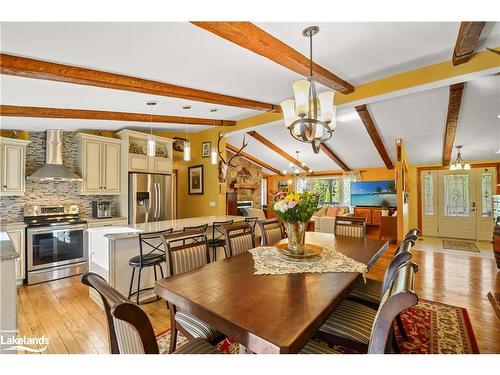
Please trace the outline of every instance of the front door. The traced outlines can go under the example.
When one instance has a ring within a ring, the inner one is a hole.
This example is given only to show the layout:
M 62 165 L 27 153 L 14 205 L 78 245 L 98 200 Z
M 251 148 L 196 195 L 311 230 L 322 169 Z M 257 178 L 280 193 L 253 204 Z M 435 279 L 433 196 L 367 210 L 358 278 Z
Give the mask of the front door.
M 462 170 L 458 171 L 438 170 L 439 212 L 439 237 L 470 239 L 476 240 L 477 221 L 476 216 L 477 201 L 476 203 L 476 182 L 474 170 Z

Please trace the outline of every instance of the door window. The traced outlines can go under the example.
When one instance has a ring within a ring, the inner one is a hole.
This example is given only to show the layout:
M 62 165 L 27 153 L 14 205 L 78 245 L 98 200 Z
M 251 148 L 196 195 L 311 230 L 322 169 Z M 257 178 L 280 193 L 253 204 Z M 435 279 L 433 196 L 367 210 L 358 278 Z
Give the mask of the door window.
M 465 217 L 469 217 L 469 176 L 465 174 L 463 175 L 456 174 L 452 175 L 444 175 L 444 216 Z
M 481 217 L 491 217 L 492 215 L 492 173 L 482 173 L 481 176 Z
M 424 176 L 424 214 L 430 216 L 434 215 L 433 198 L 433 179 L 432 175 L 429 174 Z

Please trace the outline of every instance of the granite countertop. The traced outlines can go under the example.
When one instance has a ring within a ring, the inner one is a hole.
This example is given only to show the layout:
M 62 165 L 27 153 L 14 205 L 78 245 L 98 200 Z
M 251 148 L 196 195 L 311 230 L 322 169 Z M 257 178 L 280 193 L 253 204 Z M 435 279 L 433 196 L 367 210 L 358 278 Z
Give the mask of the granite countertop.
M 234 220 L 235 222 L 242 221 L 246 218 L 242 216 L 220 215 L 215 216 L 206 216 L 154 222 L 148 223 L 134 224 L 117 227 L 118 226 L 113 227 L 113 232 L 105 235 L 108 238 L 112 240 L 137 237 L 139 233 L 148 233 L 162 231 L 172 228 L 175 230 L 181 230 L 187 226 L 197 226 L 205 224 L 212 225 L 213 222 L 220 221 Z M 125 228 L 124 233 L 116 232 L 120 228 Z M 133 229 L 138 231 L 136 232 L 127 232 L 127 229 Z M 95 229 L 88 229 L 89 232 Z M 101 232 L 104 229 L 100 228 Z
M 26 227 L 26 224 L 22 221 L 1 221 L 0 224 L 0 231 L 2 231 L 14 229 L 21 229 Z
M 6 232 L 4 231 L 0 231 L 0 261 L 15 259 L 19 258 L 20 256 L 16 250 L 10 238 Z

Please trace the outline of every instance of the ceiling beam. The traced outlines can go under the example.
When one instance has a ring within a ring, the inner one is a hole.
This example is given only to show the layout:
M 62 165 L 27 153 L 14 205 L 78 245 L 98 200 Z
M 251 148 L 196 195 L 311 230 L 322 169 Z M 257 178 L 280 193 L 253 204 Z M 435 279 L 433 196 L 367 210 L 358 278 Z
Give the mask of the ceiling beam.
M 461 22 L 458 35 L 453 54 L 452 60 L 454 66 L 459 65 L 465 63 L 469 61 L 473 55 L 478 43 L 480 35 L 486 23 L 487 22 Z
M 46 80 L 99 87 L 104 88 L 143 93 L 153 95 L 178 98 L 202 102 L 243 108 L 262 111 L 280 112 L 280 107 L 276 105 L 196 89 L 150 80 L 102 71 L 74 66 L 61 64 L 1 53 L 0 58 L 0 74 Z
M 465 84 L 460 82 L 459 84 L 450 85 L 449 98 L 448 109 L 446 122 L 445 127 L 445 132 L 443 150 L 443 155 L 442 166 L 449 166 L 452 154 L 458 122 L 459 113 L 461 104 L 462 95 Z
M 255 131 L 251 131 L 246 133 L 251 136 L 255 139 L 269 148 L 281 156 L 297 166 L 307 172 L 309 172 L 312 170 L 308 166 L 301 162 L 297 160 L 297 158 L 292 156 L 285 152 L 273 143 L 263 136 Z
M 269 59 L 278 64 L 306 77 L 310 75 L 310 59 L 291 47 L 250 22 L 190 22 L 193 24 L 253 52 Z M 354 87 L 350 84 L 337 76 L 323 67 L 313 62 L 313 76 L 316 81 L 328 87 L 345 94 L 348 94 L 354 91 Z
M 320 143 L 320 149 L 344 171 L 349 171 L 351 170 L 338 156 L 333 150 L 324 143 Z
M 240 156 L 245 158 L 254 163 L 275 173 L 278 175 L 282 175 L 283 173 L 279 170 L 249 154 L 243 151 L 240 151 L 239 154 Z M 238 152 L 239 150 L 240 149 L 228 143 L 226 143 L 226 149 L 234 153 Z
M 375 124 L 368 110 L 366 105 L 361 105 L 355 107 L 373 143 L 382 159 L 384 163 L 388 169 L 393 169 L 394 166 L 389 156 L 385 147 Z
M 60 108 L 35 107 L 4 105 L 0 105 L 0 116 L 15 117 L 50 118 L 79 119 L 97 120 L 124 121 L 152 123 L 165 123 L 185 125 L 225 126 L 234 126 L 236 121 L 228 120 L 210 119 L 164 115 L 140 113 L 118 112 L 94 110 L 70 109 Z

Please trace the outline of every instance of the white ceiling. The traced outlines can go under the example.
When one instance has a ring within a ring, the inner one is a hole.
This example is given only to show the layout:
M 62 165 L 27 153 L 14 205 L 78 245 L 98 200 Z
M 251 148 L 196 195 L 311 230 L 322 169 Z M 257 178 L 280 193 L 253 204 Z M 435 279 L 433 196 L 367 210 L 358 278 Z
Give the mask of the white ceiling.
M 300 76 L 264 58 L 188 23 L 1 23 L 1 52 L 124 74 L 276 104 L 292 95 L 291 84 Z M 363 23 L 337 23 L 318 23 L 321 30 L 314 40 L 314 60 L 354 85 L 451 58 L 458 30 L 459 22 Z M 145 106 L 146 101 L 155 99 L 159 103 L 153 111 L 158 114 L 238 120 L 259 113 L 251 110 L 93 87 L 7 76 L 1 76 L 1 104 L 148 113 L 152 110 Z M 447 88 L 439 88 L 372 103 L 368 105 L 390 155 L 394 159 L 394 140 L 399 137 L 405 140 L 410 163 L 438 163 L 441 159 L 448 95 Z M 464 144 L 464 157 L 471 159 L 494 159 L 489 150 L 497 147 L 499 94 L 495 89 L 494 77 L 486 77 L 469 82 L 465 89 L 456 142 Z M 337 130 L 328 144 L 351 168 L 360 168 L 384 166 L 354 108 L 339 109 Z M 20 118 L 1 117 L 1 126 L 5 129 L 43 130 L 47 128 L 116 130 L 123 128 L 148 129 L 150 124 L 105 121 Z M 292 139 L 279 121 L 258 131 L 292 156 L 300 149 L 300 159 L 314 170 L 331 170 L 340 168 L 322 153 L 315 155 L 309 147 Z M 308 53 L 307 40 L 300 35 L 306 23 L 256 23 L 262 28 L 304 54 Z M 249 145 L 245 151 L 280 169 L 289 169 L 289 162 L 248 136 Z M 486 25 L 482 35 L 481 46 L 497 47 L 500 43 L 500 23 Z M 166 130 L 184 129 L 184 124 L 153 124 L 155 128 Z M 241 135 L 229 135 L 229 142 L 237 147 L 241 141 Z M 188 126 L 189 131 L 199 131 L 208 127 Z M 181 110 L 181 105 L 192 104 L 190 111 Z M 213 107 L 219 109 L 215 114 L 208 111 Z

